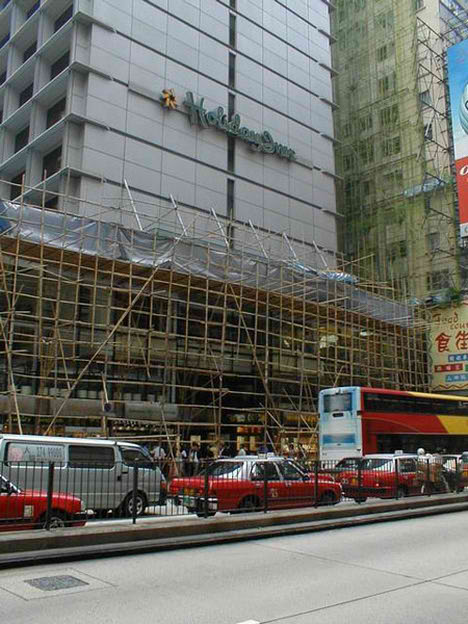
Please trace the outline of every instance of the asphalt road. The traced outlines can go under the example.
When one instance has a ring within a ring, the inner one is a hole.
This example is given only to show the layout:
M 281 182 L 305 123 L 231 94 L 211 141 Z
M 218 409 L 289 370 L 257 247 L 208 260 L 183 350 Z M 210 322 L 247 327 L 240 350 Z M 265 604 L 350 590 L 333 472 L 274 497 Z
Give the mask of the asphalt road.
M 468 518 L 466 512 L 317 533 L 184 550 L 0 571 L 0 617 L 9 624 L 29 623 L 42 624 L 115 624 L 119 623 L 196 624 L 237 624 L 244 622 L 299 624 L 342 624 L 348 622 L 363 624 L 436 623 L 465 624 L 468 610 Z

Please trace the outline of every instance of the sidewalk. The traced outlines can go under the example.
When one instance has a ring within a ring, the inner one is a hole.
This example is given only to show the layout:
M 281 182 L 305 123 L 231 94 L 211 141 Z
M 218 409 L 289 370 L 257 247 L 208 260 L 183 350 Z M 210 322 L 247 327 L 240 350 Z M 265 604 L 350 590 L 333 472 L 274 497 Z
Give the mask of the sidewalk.
M 155 521 L 139 519 L 134 526 L 129 519 L 127 524 L 114 524 L 110 521 L 108 525 L 93 526 L 92 521 L 84 528 L 59 529 L 48 532 L 44 530 L 0 534 L 0 568 L 103 556 L 156 551 L 251 539 L 353 526 L 364 524 L 468 510 L 468 494 L 445 494 L 429 497 L 412 497 L 396 500 L 371 502 L 366 504 L 278 511 L 265 514 L 261 512 L 235 515 L 219 514 L 213 518 L 203 519 L 192 517 L 185 519 L 167 519 Z

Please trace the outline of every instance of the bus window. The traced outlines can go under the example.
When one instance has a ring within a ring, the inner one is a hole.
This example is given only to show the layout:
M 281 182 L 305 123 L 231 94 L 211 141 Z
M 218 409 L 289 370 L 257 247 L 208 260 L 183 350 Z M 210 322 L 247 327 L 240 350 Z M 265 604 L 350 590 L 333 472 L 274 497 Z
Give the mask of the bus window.
M 351 411 L 352 407 L 352 396 L 350 392 L 338 394 L 324 394 L 323 398 L 324 412 L 336 412 Z

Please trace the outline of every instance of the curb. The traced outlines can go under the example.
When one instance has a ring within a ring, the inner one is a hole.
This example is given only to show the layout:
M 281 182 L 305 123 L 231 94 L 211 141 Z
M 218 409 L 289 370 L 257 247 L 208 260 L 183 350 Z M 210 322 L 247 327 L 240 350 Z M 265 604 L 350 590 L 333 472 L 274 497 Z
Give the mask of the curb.
M 243 517 L 224 517 L 204 519 L 189 519 L 185 521 L 150 524 L 141 520 L 135 525 L 57 530 L 53 532 L 39 531 L 0 535 L 0 568 L 49 563 L 96 557 L 160 551 L 226 543 L 334 529 L 456 512 L 468 510 L 468 496 L 449 496 L 448 495 L 370 504 L 347 508 L 328 508 L 324 511 L 316 510 L 280 511 L 267 514 L 253 513 Z

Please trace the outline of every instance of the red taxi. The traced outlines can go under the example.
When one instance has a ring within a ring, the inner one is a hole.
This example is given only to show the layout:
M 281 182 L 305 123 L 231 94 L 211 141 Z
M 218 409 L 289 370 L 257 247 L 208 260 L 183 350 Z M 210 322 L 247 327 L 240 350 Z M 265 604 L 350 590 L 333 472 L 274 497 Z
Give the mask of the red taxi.
M 333 478 L 326 475 L 318 475 L 318 492 L 315 491 L 315 477 L 307 473 L 293 460 L 277 457 L 240 456 L 235 458 L 215 461 L 206 468 L 206 473 L 193 477 L 174 478 L 169 487 L 169 495 L 186 506 L 189 511 L 201 517 L 205 515 L 205 508 L 208 516 L 212 516 L 218 511 L 222 512 L 253 511 L 265 508 L 265 495 L 268 510 L 303 507 L 315 504 L 337 504 L 342 498 L 341 486 Z M 205 488 L 208 493 L 205 501 Z
M 357 502 L 365 502 L 368 497 L 386 498 L 401 497 L 421 493 L 421 482 L 418 478 L 417 469 L 417 456 L 410 454 L 377 454 L 364 456 L 361 461 L 361 470 L 355 469 L 343 471 L 335 479 L 342 484 L 343 496 L 353 498 Z
M 0 475 L 0 531 L 33 529 L 38 528 L 44 528 L 46 520 L 47 504 L 47 491 L 22 490 Z M 56 528 L 68 526 L 83 526 L 87 520 L 83 502 L 78 498 L 70 494 L 53 492 L 51 499 L 52 504 L 49 524 L 50 528 Z

